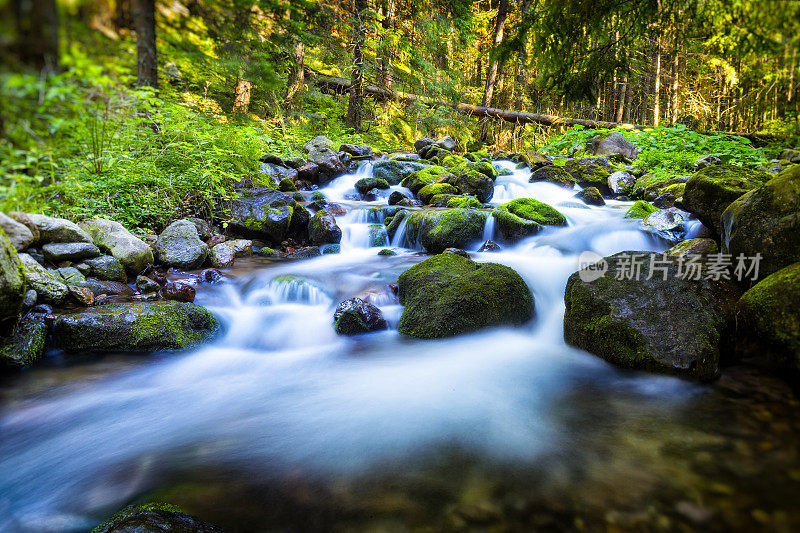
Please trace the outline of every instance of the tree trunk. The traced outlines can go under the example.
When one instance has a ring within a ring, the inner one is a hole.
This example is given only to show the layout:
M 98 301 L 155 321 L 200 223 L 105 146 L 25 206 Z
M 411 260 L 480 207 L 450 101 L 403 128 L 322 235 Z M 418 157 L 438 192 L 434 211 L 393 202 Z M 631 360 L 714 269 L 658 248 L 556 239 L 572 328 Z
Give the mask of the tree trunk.
M 623 115 L 622 120 L 623 123 L 630 123 L 631 119 L 631 111 L 633 103 L 633 83 L 627 81 L 625 95 L 625 103 Z
M 393 90 L 393 79 L 392 66 L 393 52 L 391 47 L 388 46 L 381 59 L 380 68 L 380 82 L 382 86 L 389 90 Z M 382 27 L 384 31 L 388 31 L 394 28 L 395 6 L 395 0 L 385 0 L 382 7 L 383 15 Z
M 355 0 L 354 5 L 355 9 L 354 18 L 355 23 L 353 39 L 353 68 L 351 76 L 350 92 L 348 104 L 348 108 L 345 123 L 346 127 L 350 128 L 356 131 L 361 131 L 362 127 L 364 83 L 363 75 L 364 73 L 364 59 L 363 48 L 366 30 L 364 22 L 362 19 L 363 13 L 366 9 L 366 0 Z
M 133 0 L 133 17 L 137 40 L 137 87 L 145 86 L 158 87 L 157 55 L 155 25 L 155 0 Z
M 526 88 L 527 43 L 527 35 L 521 39 L 518 55 L 518 61 L 516 75 L 516 96 L 514 106 L 514 111 L 521 111 L 523 108 L 523 101 Z M 513 132 L 514 150 L 521 151 L 521 138 L 523 130 L 522 126 L 519 122 L 515 122 Z M 523 0 L 522 9 L 522 17 L 526 15 L 529 9 L 531 0 Z
M 679 51 L 677 45 L 676 45 L 673 58 L 671 74 L 672 78 L 670 113 L 670 123 L 673 124 L 677 123 L 679 100 Z
M 661 67 L 661 49 L 660 51 L 661 38 L 659 33 L 656 40 L 654 66 L 653 101 L 653 118 L 652 122 L 654 127 L 659 127 L 660 109 L 660 89 Z
M 18 57 L 23 64 L 36 69 L 52 73 L 59 71 L 59 19 L 57 6 L 55 0 L 14 0 L 13 5 L 17 35 L 16 49 Z
M 497 79 L 497 74 L 499 62 L 495 55 L 498 47 L 502 41 L 505 24 L 508 12 L 509 4 L 508 0 L 499 0 L 498 10 L 495 27 L 493 41 L 493 46 L 490 51 L 489 67 L 487 71 L 486 80 L 481 107 L 490 107 Z M 488 138 L 489 117 L 485 117 L 480 121 L 479 128 L 479 139 L 482 144 L 486 142 Z
M 251 95 L 251 82 L 247 81 L 240 75 L 236 83 L 233 110 L 233 116 L 243 115 L 248 112 Z
M 116 0 L 115 5 L 115 10 L 114 23 L 117 29 L 133 29 L 133 21 L 131 0 Z
M 286 105 L 290 108 L 297 108 L 303 92 L 305 83 L 305 46 L 303 42 L 298 42 L 295 46 L 295 51 L 291 60 L 288 83 L 287 84 L 287 92 L 285 100 Z

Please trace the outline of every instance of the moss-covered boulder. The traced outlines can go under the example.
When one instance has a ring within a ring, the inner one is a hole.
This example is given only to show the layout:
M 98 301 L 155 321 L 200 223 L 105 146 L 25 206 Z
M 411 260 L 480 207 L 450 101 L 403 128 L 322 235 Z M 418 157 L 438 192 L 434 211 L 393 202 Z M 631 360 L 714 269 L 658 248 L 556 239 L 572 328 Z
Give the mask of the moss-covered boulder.
M 109 304 L 80 312 L 59 315 L 53 323 L 54 340 L 57 347 L 68 352 L 148 352 L 173 349 L 184 349 L 208 340 L 220 329 L 217 320 L 206 308 L 192 303 L 169 301 Z
M 736 257 L 740 254 L 753 257 L 757 253 L 761 253 L 760 272 L 764 277 L 800 260 L 800 164 L 783 171 L 760 187 L 735 200 L 722 214 L 723 232 L 722 241 L 724 250 Z
M 391 217 L 384 220 L 387 230 L 387 234 L 390 240 L 394 238 L 395 233 L 410 212 L 404 209 L 399 211 Z
M 596 187 L 586 187 L 573 196 L 588 205 L 601 206 L 606 205 L 602 195 Z
M 737 347 L 741 353 L 758 357 L 778 366 L 800 372 L 800 262 L 782 269 L 768 276 L 747 291 L 738 302 Z
M 693 238 L 681 242 L 668 249 L 664 253 L 669 256 L 679 257 L 693 255 L 706 255 L 719 253 L 719 249 L 717 244 L 713 239 L 705 238 Z
M 199 238 L 195 224 L 187 220 L 179 220 L 169 225 L 159 236 L 154 248 L 159 262 L 165 265 L 188 270 L 199 268 L 205 261 L 209 252 L 208 246 Z
M 481 239 L 486 222 L 487 214 L 476 210 L 457 208 L 453 209 L 422 211 L 416 211 L 407 216 L 406 229 L 406 235 L 412 246 L 420 245 L 430 253 L 440 253 L 448 248 L 467 248 Z
M 539 182 L 549 182 L 570 189 L 574 188 L 575 180 L 571 173 L 562 166 L 549 164 L 533 171 L 529 179 L 530 183 Z
M 607 168 L 590 160 L 578 159 L 571 159 L 565 163 L 564 168 L 569 172 L 576 183 L 583 187 L 595 187 L 605 196 L 610 196 L 612 192 L 608 185 L 608 179 L 611 174 Z
M 447 198 L 445 205 L 450 208 L 479 208 L 484 205 L 474 197 L 470 196 L 454 196 Z
M 682 207 L 696 216 L 703 224 L 711 229 L 719 236 L 722 232 L 722 226 L 721 217 L 724 210 L 735 200 L 747 192 L 760 186 L 771 178 L 770 174 L 763 172 L 750 170 L 732 165 L 717 165 L 702 169 L 692 175 L 686 183 L 683 193 Z
M 16 250 L 2 229 L 0 229 L 0 321 L 18 314 L 25 295 L 26 287 L 25 273 L 22 262 Z
M 37 293 L 37 297 L 39 302 L 55 305 L 59 305 L 63 304 L 69 293 L 67 285 L 60 280 L 52 273 L 39 264 L 33 257 L 25 253 L 23 253 L 18 256 L 22 264 L 26 286 Z
M 88 270 L 87 275 L 91 276 L 104 281 L 116 281 L 124 283 L 127 281 L 127 277 L 125 267 L 117 258 L 110 255 L 105 255 L 100 257 L 89 259 L 84 262 Z
M 436 165 L 434 166 L 430 166 L 418 171 L 413 172 L 405 178 L 403 180 L 401 185 L 411 190 L 415 195 L 425 186 L 437 182 L 440 176 L 447 174 L 447 170 L 441 166 Z
M 386 227 L 382 224 L 369 224 L 368 229 L 369 247 L 383 247 L 389 245 L 389 239 Z
M 432 207 L 467 207 L 458 205 L 448 206 L 448 202 L 452 199 L 457 198 L 470 198 L 476 202 L 481 205 L 474 197 L 465 197 L 460 195 L 454 194 L 436 194 L 429 200 L 428 205 Z
M 417 194 L 418 198 L 425 204 L 430 204 L 431 199 L 435 196 L 443 194 L 456 195 L 460 192 L 455 186 L 448 183 L 433 183 L 423 187 Z
M 637 180 L 630 172 L 623 170 L 617 171 L 609 175 L 607 182 L 609 188 L 613 194 L 625 195 L 630 193 L 634 186 Z
M 384 190 L 390 188 L 390 184 L 384 179 L 372 177 L 367 177 L 359 179 L 355 184 L 356 190 L 363 196 L 373 189 L 379 189 Z
M 143 241 L 132 234 L 123 226 L 117 222 L 104 219 L 93 219 L 79 223 L 79 226 L 91 236 L 92 242 L 102 250 L 120 261 L 128 272 L 135 275 L 141 272 L 149 265 L 154 264 L 154 256 L 151 248 Z
M 454 172 L 443 178 L 443 181 L 456 187 L 461 194 L 473 196 L 483 203 L 487 202 L 492 198 L 494 191 L 494 180 L 485 174 L 473 169 L 466 170 L 462 169 L 458 169 L 458 174 Z
M 426 168 L 431 165 L 417 161 L 387 159 L 375 162 L 372 169 L 373 177 L 387 181 L 391 185 L 398 185 L 407 177 L 414 172 Z
M 638 200 L 627 210 L 625 214 L 625 218 L 636 219 L 643 219 L 651 213 L 657 212 L 660 210 L 648 202 L 642 200 Z
M 731 348 L 725 343 L 732 337 L 735 304 L 740 294 L 738 287 L 729 281 L 720 280 L 681 278 L 677 261 L 663 261 L 660 254 L 641 252 L 623 252 L 603 259 L 608 271 L 598 277 L 601 271 L 585 269 L 570 275 L 565 292 L 564 336 L 567 342 L 622 367 L 677 375 L 702 381 L 712 380 L 718 375 L 720 356 Z M 633 261 L 641 266 L 638 277 L 632 269 Z
M 504 240 L 508 242 L 515 242 L 525 237 L 538 233 L 544 225 L 565 226 L 567 222 L 563 214 L 547 204 L 531 198 L 514 199 L 493 209 L 492 215 L 495 219 L 497 229 Z
M 498 170 L 490 162 L 486 161 L 480 161 L 475 163 L 474 170 L 481 173 L 494 180 L 498 177 Z
M 591 153 L 601 156 L 620 156 L 626 160 L 631 161 L 637 157 L 638 149 L 633 143 L 624 137 L 618 132 L 607 132 L 596 135 L 588 140 L 588 148 Z
M 494 263 L 477 263 L 458 254 L 439 254 L 420 263 L 402 273 L 398 279 L 398 293 L 401 304 L 405 305 L 398 329 L 402 334 L 424 339 L 449 337 L 489 327 L 524 324 L 534 316 L 534 298 L 524 280 L 512 268 Z
M 181 512 L 177 506 L 161 503 L 149 503 L 142 505 L 131 505 L 113 515 L 106 521 L 94 528 L 91 533 L 159 533 L 163 532 L 178 533 L 224 533 L 223 530 L 196 517 Z
M 311 243 L 315 245 L 334 244 L 340 244 L 342 236 L 342 231 L 331 214 L 324 210 L 316 212 L 311 218 L 308 224 L 308 232 Z
M 334 313 L 334 328 L 337 334 L 349 336 L 383 330 L 388 328 L 387 324 L 379 309 L 374 305 L 359 298 L 351 298 L 339 304 Z
M 307 238 L 307 226 L 310 219 L 310 215 L 307 210 L 289 195 L 275 190 L 259 188 L 244 192 L 242 197 L 229 203 L 230 211 L 229 229 L 235 233 L 251 238 L 265 241 L 269 244 L 276 245 L 280 243 L 289 236 L 294 236 L 300 240 Z
M 9 339 L 4 342 L 0 340 L 0 365 L 10 369 L 19 369 L 30 365 L 38 361 L 43 355 L 47 339 L 48 327 L 41 314 L 28 314 L 17 323 Z

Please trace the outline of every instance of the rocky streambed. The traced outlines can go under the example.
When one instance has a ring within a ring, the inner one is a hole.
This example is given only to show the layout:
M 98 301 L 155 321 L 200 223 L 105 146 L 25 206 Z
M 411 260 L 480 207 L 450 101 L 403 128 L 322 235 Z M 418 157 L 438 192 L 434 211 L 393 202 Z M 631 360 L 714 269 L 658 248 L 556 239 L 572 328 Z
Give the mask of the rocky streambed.
M 178 505 L 129 509 L 106 524 L 103 532 L 169 522 L 199 531 L 477 529 L 514 530 L 794 530 L 800 523 L 794 504 L 800 492 L 797 398 L 792 388 L 798 367 L 799 166 L 785 164 L 778 174 L 700 162 L 698 173 L 666 183 L 638 170 L 635 149 L 612 136 L 592 142 L 593 155 L 582 158 L 548 158 L 535 154 L 456 154 L 451 139 L 420 139 L 413 153 L 376 157 L 368 147 L 344 145 L 335 151 L 325 138 L 309 142 L 305 160 L 263 159 L 277 189 L 243 179 L 226 229 L 193 219 L 175 221 L 158 236 L 134 235 L 112 221 L 72 222 L 18 212 L 0 220 L 9 240 L 5 247 L 5 314 L 23 313 L 3 347 L 7 366 L 18 370 L 3 380 L 0 452 L 0 531 L 83 531 L 130 503 L 157 501 Z

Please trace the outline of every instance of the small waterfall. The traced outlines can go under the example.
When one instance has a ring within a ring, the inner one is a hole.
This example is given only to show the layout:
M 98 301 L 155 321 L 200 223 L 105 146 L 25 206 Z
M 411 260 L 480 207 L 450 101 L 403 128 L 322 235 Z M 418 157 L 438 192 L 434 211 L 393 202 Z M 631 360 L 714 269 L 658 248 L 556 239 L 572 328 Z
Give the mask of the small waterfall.
M 371 162 L 363 162 L 354 173 L 342 175 L 331 182 L 325 187 L 326 197 L 331 201 L 342 201 L 357 198 L 358 194 L 354 188 L 356 182 L 363 178 L 372 176 L 372 168 L 373 166 Z
M 734 221 L 734 214 L 731 212 L 726 210 L 723 214 L 723 230 L 722 239 L 724 243 L 724 250 L 728 250 L 730 243 L 730 239 L 732 232 Z
M 283 303 L 297 303 L 311 305 L 329 305 L 333 300 L 316 281 L 303 277 L 287 275 L 278 277 L 272 280 L 265 286 L 256 288 L 247 293 L 243 303 L 253 306 L 259 306 Z
M 490 213 L 487 214 L 482 240 L 485 242 L 493 239 L 495 227 L 495 220 L 494 216 Z
M 406 231 L 408 215 L 404 220 L 402 220 L 399 226 L 398 226 L 392 239 L 391 238 L 390 246 L 395 247 L 406 247 L 407 242 L 406 235 Z

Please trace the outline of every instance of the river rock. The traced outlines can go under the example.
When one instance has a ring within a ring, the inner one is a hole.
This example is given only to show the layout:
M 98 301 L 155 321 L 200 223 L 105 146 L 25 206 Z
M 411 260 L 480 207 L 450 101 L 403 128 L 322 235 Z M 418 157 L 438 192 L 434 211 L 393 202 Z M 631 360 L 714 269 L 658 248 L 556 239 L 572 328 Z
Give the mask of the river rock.
M 587 161 L 588 157 L 583 159 L 574 159 L 568 160 L 563 167 L 571 174 L 576 183 L 582 187 L 589 187 L 594 186 L 605 196 L 610 196 L 612 192 L 608 184 L 608 179 L 611 175 L 607 168 L 594 162 Z
M 682 207 L 696 216 L 703 224 L 711 229 L 719 236 L 722 232 L 722 226 L 721 217 L 724 210 L 735 200 L 747 192 L 758 187 L 770 179 L 771 175 L 764 172 L 754 171 L 731 165 L 717 165 L 700 170 L 690 177 L 685 186 L 683 194 Z
M 213 336 L 219 327 L 216 318 L 205 308 L 191 303 L 164 301 L 139 303 L 111 303 L 84 311 L 59 315 L 53 323 L 54 340 L 57 347 L 68 352 L 146 352 L 171 349 L 182 349 L 204 342 Z
M 423 137 L 424 138 L 417 139 L 414 144 L 414 148 L 417 153 L 420 154 L 429 147 L 433 145 L 436 142 L 432 139 Z
M 602 195 L 596 187 L 588 187 L 583 189 L 573 196 L 578 199 L 579 199 L 588 205 L 602 206 L 606 204 L 602 196 Z
M 740 254 L 753 257 L 757 253 L 761 254 L 760 270 L 761 276 L 769 275 L 800 260 L 800 179 L 800 165 L 796 165 L 781 172 L 762 186 L 744 195 L 732 203 L 722 214 L 723 230 L 723 251 L 736 257 Z
M 720 253 L 716 242 L 712 239 L 706 238 L 693 238 L 681 242 L 668 249 L 664 253 L 669 256 L 680 257 L 694 255 L 707 255 Z
M 614 155 L 619 155 L 629 161 L 634 160 L 637 156 L 638 152 L 638 148 L 630 141 L 617 132 L 612 132 L 596 135 L 588 140 L 588 148 L 591 153 L 601 156 Z
M 224 533 L 223 530 L 196 517 L 180 512 L 178 508 L 171 505 L 156 503 L 152 503 L 139 506 L 130 506 L 117 513 L 106 521 L 93 529 L 91 533 L 160 533 L 164 532 L 179 533 Z
M 310 220 L 308 228 L 309 238 L 312 244 L 316 245 L 333 244 L 337 244 L 341 242 L 342 235 L 342 231 L 336 223 L 335 218 L 325 210 L 320 210 Z
M 76 242 L 74 243 L 49 243 L 42 246 L 42 251 L 45 258 L 52 263 L 56 265 L 64 261 L 70 261 L 75 262 L 90 258 L 99 257 L 101 253 L 99 248 L 90 242 Z
M 48 327 L 41 314 L 29 313 L 17 323 L 9 339 L 0 344 L 0 365 L 13 369 L 17 369 L 28 366 L 38 361 L 43 355 L 47 339 Z
M 443 182 L 455 186 L 460 193 L 476 197 L 479 202 L 484 203 L 488 202 L 492 198 L 494 191 L 494 180 L 485 174 L 475 170 L 468 170 L 457 174 L 446 174 Z
M 491 240 L 486 240 L 481 246 L 478 250 L 478 252 L 498 252 L 502 251 L 502 247 L 493 241 Z
M 369 158 L 372 154 L 372 149 L 369 145 L 342 144 L 339 148 L 339 152 L 347 153 L 356 158 L 364 159 Z
M 642 221 L 644 228 L 670 242 L 676 243 L 682 240 L 686 234 L 686 230 L 684 224 L 689 217 L 689 213 L 674 207 L 668 209 L 660 210 L 651 213 L 645 216 Z
M 310 216 L 307 210 L 290 196 L 279 191 L 268 189 L 260 189 L 247 194 L 242 198 L 230 202 L 230 211 L 231 219 L 228 226 L 230 230 L 242 235 L 255 239 L 263 240 L 274 246 L 279 244 L 289 236 L 295 232 L 302 241 L 307 235 L 307 226 Z
M 56 269 L 55 271 L 50 271 L 54 278 L 68 285 L 74 285 L 82 283 L 86 280 L 85 276 L 75 267 L 64 267 Z
M 413 172 L 429 167 L 429 165 L 418 162 L 408 161 L 402 160 L 387 159 L 376 161 L 373 165 L 372 173 L 374 178 L 386 180 L 391 185 L 398 185 Z
M 451 136 L 447 135 L 435 141 L 434 145 L 444 150 L 452 151 L 456 148 L 456 142 Z
M 434 183 L 425 186 L 416 194 L 422 203 L 428 205 L 431 203 L 431 199 L 435 196 L 445 194 L 454 196 L 461 192 L 455 186 L 448 183 Z
M 12 212 L 8 215 L 23 224 L 29 224 L 35 227 L 38 237 L 35 242 L 42 243 L 49 243 L 92 242 L 91 237 L 76 224 L 66 219 L 56 218 L 38 214 L 29 214 L 16 212 Z
M 365 301 L 360 298 L 351 298 L 339 304 L 334 313 L 334 328 L 337 334 L 342 335 L 356 335 L 375 331 L 386 330 L 388 326 L 379 309 L 372 304 Z
M 36 291 L 38 301 L 49 304 L 58 305 L 62 304 L 66 299 L 69 293 L 67 285 L 55 278 L 51 272 L 46 269 L 40 264 L 30 255 L 26 253 L 23 253 L 18 255 L 23 267 L 24 277 L 27 287 Z
M 138 292 L 144 294 L 150 293 L 157 292 L 162 288 L 157 282 L 150 278 L 142 275 L 138 275 L 136 279 L 134 284 Z
M 574 187 L 575 181 L 571 173 L 562 166 L 549 164 L 534 170 L 529 179 L 530 183 L 539 182 L 549 182 L 570 189 Z
M 388 199 L 388 205 L 393 206 L 395 205 L 407 207 L 414 206 L 413 201 L 401 192 L 397 191 L 393 191 L 390 195 Z
M 81 222 L 80 226 L 90 235 L 95 245 L 121 262 L 127 271 L 134 275 L 141 273 L 149 265 L 154 264 L 154 257 L 153 252 L 149 245 L 129 232 L 121 223 L 104 219 L 93 219 Z
M 534 297 L 524 281 L 512 268 L 494 263 L 479 263 L 455 254 L 440 254 L 427 259 L 403 272 L 398 279 L 398 294 L 401 304 L 405 305 L 399 324 L 400 334 L 425 339 L 449 337 L 489 327 L 524 324 L 534 316 Z
M 251 256 L 253 247 L 253 241 L 245 239 L 237 239 L 226 241 L 215 246 L 211 250 L 209 255 L 211 266 L 217 268 L 224 268 L 232 266 L 235 258 Z
M 800 147 L 797 147 L 793 149 L 790 148 L 784 149 L 781 153 L 779 157 L 780 160 L 787 160 L 791 163 L 800 164 Z
M 173 282 L 167 282 L 162 289 L 162 296 L 167 300 L 171 300 L 190 303 L 194 301 L 196 294 L 196 289 L 191 285 L 187 283 L 179 281 L 175 281 Z
M 196 227 L 192 222 L 184 219 L 176 221 L 169 225 L 159 236 L 155 246 L 158 261 L 165 265 L 187 270 L 199 268 L 205 261 L 209 251 L 207 245 L 199 238 Z
M 635 219 L 643 219 L 650 214 L 660 210 L 644 200 L 638 200 L 625 212 L 624 218 Z
M 389 183 L 383 179 L 372 177 L 366 177 L 362 178 L 355 183 L 355 187 L 358 192 L 362 195 L 366 195 L 370 190 L 375 189 L 383 189 L 381 190 L 389 189 L 390 187 Z
M 34 236 L 29 227 L 8 216 L 4 213 L 0 212 L 0 229 L 2 229 L 11 242 L 12 246 L 19 252 L 24 250 L 34 243 Z
M 480 240 L 483 234 L 487 216 L 486 212 L 481 212 L 469 209 L 457 208 L 453 209 L 426 211 L 414 211 L 406 217 L 406 237 L 412 246 L 422 245 L 428 253 L 439 253 L 449 247 L 466 248 Z
M 0 229 L 0 320 L 15 316 L 19 311 L 26 293 L 26 278 L 23 263 L 16 250 L 2 229 Z
M 604 259 L 607 270 L 605 274 L 585 269 L 570 275 L 565 292 L 564 334 L 566 342 L 622 367 L 678 375 L 702 381 L 712 380 L 718 375 L 720 355 L 728 349 L 725 343 L 731 334 L 734 321 L 734 305 L 741 292 L 734 283 L 723 280 L 699 279 L 681 279 L 678 262 L 657 254 L 645 252 L 622 252 Z M 633 257 L 641 267 L 640 274 L 635 276 Z
M 121 261 L 110 255 L 105 255 L 100 257 L 89 259 L 84 262 L 89 268 L 88 275 L 104 281 L 116 281 L 126 283 L 127 279 L 125 268 Z
M 740 353 L 757 357 L 781 368 L 786 368 L 800 373 L 800 261 L 771 274 L 744 293 L 737 305 L 738 314 L 737 347 Z
M 86 307 L 94 305 L 95 299 L 93 292 L 87 288 L 73 285 L 69 285 L 68 288 L 70 294 L 77 303 L 82 306 Z
M 199 218 L 193 217 L 185 219 L 195 225 L 198 235 L 201 240 L 206 241 L 211 238 L 214 234 L 214 230 L 212 226 L 208 221 Z
M 127 284 L 113 281 L 88 280 L 80 284 L 80 286 L 90 289 L 97 299 L 103 296 L 108 297 L 130 298 L 135 292 Z
M 543 202 L 530 198 L 522 198 L 510 201 L 497 207 L 492 211 L 492 215 L 495 219 L 497 231 L 506 242 L 515 242 L 528 236 L 533 235 L 542 230 L 544 225 L 565 226 L 567 222 L 563 214 Z
M 699 171 L 701 169 L 722 164 L 722 160 L 718 157 L 713 155 L 707 155 L 699 158 L 695 161 L 695 165 Z
M 369 247 L 383 247 L 389 245 L 389 239 L 386 227 L 382 224 L 370 224 L 368 227 Z
M 630 193 L 637 180 L 629 171 L 615 171 L 608 177 L 607 182 L 609 188 L 613 194 L 621 194 L 625 195 Z

